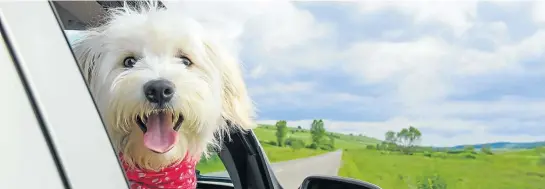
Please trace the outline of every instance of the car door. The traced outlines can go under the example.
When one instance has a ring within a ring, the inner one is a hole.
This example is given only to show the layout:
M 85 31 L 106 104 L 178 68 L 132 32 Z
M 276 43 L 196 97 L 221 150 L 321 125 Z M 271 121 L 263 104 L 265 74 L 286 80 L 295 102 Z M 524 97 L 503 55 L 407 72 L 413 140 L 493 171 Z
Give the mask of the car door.
M 0 188 L 73 188 L 84 189 L 89 188 L 114 189 L 129 188 L 125 178 L 91 97 L 50 4 L 46 1 L 4 1 L 0 3 L 2 34 L 5 43 L 2 47 L 2 58 L 1 81 L 6 90 L 2 89 L 2 120 L 8 120 L 2 126 L 2 150 L 2 164 L 4 169 L 0 178 Z M 8 48 L 9 56 L 5 53 Z
M 0 100 L 0 118 L 3 122 L 0 127 L 2 131 L 0 134 L 0 146 L 3 150 L 0 165 L 3 169 L 0 173 L 0 188 L 63 188 L 63 180 L 57 170 L 58 161 L 54 158 L 50 150 L 52 147 L 49 141 L 49 136 L 43 132 L 41 123 L 39 116 L 35 112 L 34 105 L 23 81 L 25 78 L 20 75 L 19 69 L 18 65 L 14 62 L 3 36 L 0 39 L 0 86 L 7 86 L 2 90 L 2 94 Z M 26 182 L 28 178 L 32 178 L 32 182 Z

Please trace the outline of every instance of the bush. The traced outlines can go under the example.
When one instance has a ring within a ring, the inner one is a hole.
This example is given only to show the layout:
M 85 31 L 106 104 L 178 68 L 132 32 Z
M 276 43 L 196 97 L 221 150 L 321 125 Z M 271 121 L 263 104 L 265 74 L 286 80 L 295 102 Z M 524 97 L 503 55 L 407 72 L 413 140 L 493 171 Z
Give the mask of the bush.
M 286 146 L 290 146 L 294 140 L 297 140 L 294 138 L 291 137 L 287 138 L 284 142 L 284 143 Z
M 320 149 L 328 151 L 333 151 L 334 149 L 333 145 L 329 144 L 323 144 L 319 146 Z
M 448 154 L 447 156 L 447 153 L 443 152 L 435 152 L 434 154 L 433 152 L 433 157 L 440 158 L 444 159 L 447 158 Z
M 474 154 L 469 152 L 466 152 L 461 154 L 463 158 L 468 159 L 475 159 L 478 157 Z
M 428 176 L 424 176 L 420 178 L 417 182 L 417 189 L 446 189 L 447 187 L 446 181 L 437 174 L 433 174 L 435 175 Z
M 460 154 L 464 152 L 465 151 L 457 150 L 450 150 L 446 152 L 449 154 Z
M 428 151 L 424 151 L 423 154 L 424 156 L 428 157 L 432 157 L 432 153 Z
M 319 146 L 315 143 L 313 143 L 311 144 L 306 148 L 314 149 L 317 149 L 318 147 Z
M 305 147 L 305 144 L 303 140 L 297 139 L 293 139 L 295 140 L 290 141 L 290 147 L 294 150 L 298 150 Z
M 277 142 L 275 141 L 269 141 L 266 143 L 274 146 L 278 145 L 277 144 Z
M 484 148 L 481 148 L 481 152 L 488 155 L 492 155 L 493 153 L 490 148 L 486 147 L 482 147 Z
M 375 146 L 373 145 L 366 145 L 366 149 L 373 150 L 375 149 Z

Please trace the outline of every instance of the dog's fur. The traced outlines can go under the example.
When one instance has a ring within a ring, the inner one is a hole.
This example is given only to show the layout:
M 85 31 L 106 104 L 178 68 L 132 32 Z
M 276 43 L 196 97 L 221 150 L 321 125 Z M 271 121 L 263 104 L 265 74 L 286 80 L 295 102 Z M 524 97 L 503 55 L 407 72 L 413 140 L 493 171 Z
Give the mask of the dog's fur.
M 186 152 L 191 157 L 199 159 L 202 154 L 208 154 L 208 146 L 218 147 L 221 133 L 233 129 L 244 130 L 254 128 L 254 106 L 248 95 L 239 63 L 236 58 L 211 37 L 199 22 L 174 11 L 159 9 L 156 2 L 142 3 L 139 9 L 131 8 L 126 3 L 123 7 L 110 10 L 101 24 L 85 31 L 83 37 L 73 44 L 74 53 L 105 123 L 108 132 L 116 150 L 123 154 L 124 159 L 129 165 L 151 170 L 159 170 L 183 159 Z M 178 141 L 172 149 L 165 153 L 155 153 L 143 145 L 143 132 L 137 124 L 136 120 L 156 111 L 157 105 L 147 101 L 142 88 L 146 82 L 159 78 L 167 79 L 175 85 L 175 96 L 167 106 L 167 110 L 175 115 L 182 114 L 184 120 L 178 132 Z M 128 56 L 137 57 L 137 62 L 133 68 L 123 68 L 123 59 Z M 188 57 L 193 64 L 189 66 L 181 64 L 180 55 Z

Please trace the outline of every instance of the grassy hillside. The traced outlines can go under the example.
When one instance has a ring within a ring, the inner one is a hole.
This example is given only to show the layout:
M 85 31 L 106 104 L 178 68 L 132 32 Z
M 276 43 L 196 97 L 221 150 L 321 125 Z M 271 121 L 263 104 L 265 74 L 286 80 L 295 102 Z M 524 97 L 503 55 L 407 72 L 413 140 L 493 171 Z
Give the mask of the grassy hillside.
M 376 184 L 384 188 L 406 189 L 413 188 L 429 188 L 422 186 L 418 187 L 419 183 L 436 183 L 435 189 L 506 189 L 516 188 L 521 189 L 545 189 L 545 165 L 542 155 L 536 150 L 528 150 L 491 155 L 479 154 L 468 155 L 463 153 L 459 154 L 450 154 L 439 152 L 425 154 L 421 153 L 410 155 L 383 152 L 369 149 L 353 149 L 343 151 L 343 164 L 338 175 L 364 180 Z M 440 187 L 442 182 L 445 187 Z
M 376 144 L 381 142 L 380 140 L 373 138 L 365 136 L 352 136 L 344 134 L 337 133 L 333 133 L 336 139 L 335 142 L 335 146 L 342 149 L 361 148 L 368 144 Z M 276 131 L 275 127 L 271 125 L 261 125 L 257 128 L 254 131 L 258 138 L 262 143 L 266 143 L 272 141 L 276 141 L 276 134 L 275 136 Z M 309 130 L 290 127 L 290 131 L 288 134 L 287 138 L 292 137 L 301 139 L 305 141 L 305 143 L 310 144 L 311 142 L 311 135 Z

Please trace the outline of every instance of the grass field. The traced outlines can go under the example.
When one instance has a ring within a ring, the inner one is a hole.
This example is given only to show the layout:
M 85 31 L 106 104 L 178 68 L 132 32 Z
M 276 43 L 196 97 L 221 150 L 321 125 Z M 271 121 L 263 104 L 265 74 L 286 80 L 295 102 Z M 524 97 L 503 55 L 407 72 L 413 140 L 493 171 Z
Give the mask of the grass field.
M 316 150 L 305 148 L 294 150 L 288 147 L 280 147 L 269 144 L 272 141 L 276 141 L 275 130 L 274 126 L 265 125 L 254 129 L 254 133 L 255 133 L 262 146 L 265 151 L 270 162 L 278 162 L 313 156 L 329 152 L 322 150 Z M 354 136 L 338 134 L 339 138 L 335 140 L 335 147 L 345 149 L 360 148 L 366 144 L 375 144 L 381 141 L 363 136 Z M 197 166 L 197 169 L 201 171 L 203 174 L 211 172 L 221 171 L 226 170 L 218 156 L 214 156 L 207 160 L 202 159 Z M 307 144 L 311 144 L 311 136 L 309 130 L 299 130 L 295 128 L 290 128 L 293 132 L 290 131 L 286 138 L 290 137 L 302 139 Z
M 445 188 L 452 189 L 545 189 L 545 166 L 538 164 L 540 156 L 535 150 L 529 150 L 513 152 L 506 152 L 499 154 L 491 155 L 477 154 L 475 159 L 469 159 L 465 158 L 461 155 L 454 155 L 442 153 L 442 157 L 426 157 L 421 152 L 413 155 L 391 154 L 384 154 L 377 150 L 361 149 L 351 149 L 343 151 L 343 164 L 339 172 L 339 176 L 349 177 L 367 181 L 378 185 L 386 189 L 405 189 L 416 188 L 421 189 L 424 187 L 416 187 L 419 181 L 429 182 L 423 177 L 428 176 L 438 175 L 447 187 L 437 187 L 432 189 L 441 189 Z

